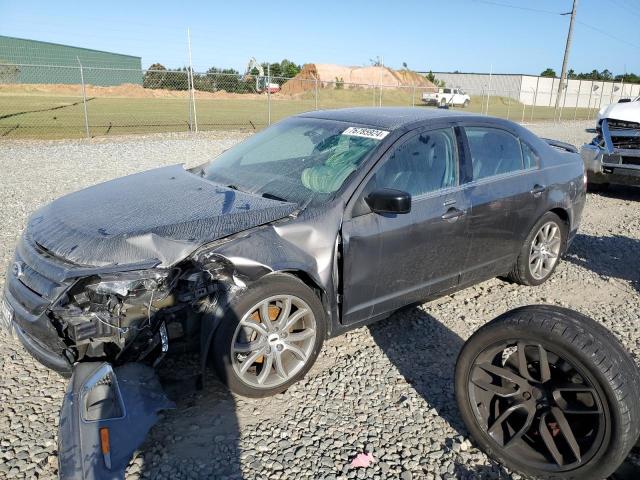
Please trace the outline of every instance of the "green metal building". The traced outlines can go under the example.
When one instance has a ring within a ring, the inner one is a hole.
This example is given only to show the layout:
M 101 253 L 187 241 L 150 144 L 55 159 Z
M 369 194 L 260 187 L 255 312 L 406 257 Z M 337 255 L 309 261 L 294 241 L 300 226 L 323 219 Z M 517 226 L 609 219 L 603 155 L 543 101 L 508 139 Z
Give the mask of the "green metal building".
M 82 73 L 86 84 L 105 86 L 119 85 L 125 83 L 142 84 L 143 74 L 141 68 L 141 57 L 120 54 L 39 41 L 4 36 L 0 36 L 0 83 L 24 83 L 75 84 L 81 81 L 80 65 L 82 65 Z

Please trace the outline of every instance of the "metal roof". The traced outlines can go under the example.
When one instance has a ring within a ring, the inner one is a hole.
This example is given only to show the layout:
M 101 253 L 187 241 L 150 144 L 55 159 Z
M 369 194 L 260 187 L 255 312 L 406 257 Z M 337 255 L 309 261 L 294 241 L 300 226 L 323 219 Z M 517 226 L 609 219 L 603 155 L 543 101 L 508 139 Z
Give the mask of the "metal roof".
M 451 117 L 458 118 L 462 116 L 471 117 L 476 115 L 463 112 L 442 109 L 418 107 L 358 107 L 356 108 L 349 108 L 329 110 L 312 111 L 298 115 L 299 117 L 324 119 L 373 126 L 390 130 L 394 130 L 414 123 Z

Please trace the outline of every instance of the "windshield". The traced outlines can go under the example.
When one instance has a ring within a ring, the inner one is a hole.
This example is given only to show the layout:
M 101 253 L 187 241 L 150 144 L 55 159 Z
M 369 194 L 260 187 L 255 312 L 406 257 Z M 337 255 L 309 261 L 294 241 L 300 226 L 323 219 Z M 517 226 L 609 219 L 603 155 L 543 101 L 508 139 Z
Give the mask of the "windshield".
M 242 191 L 303 205 L 323 203 L 339 190 L 346 180 L 358 167 L 363 160 L 380 142 L 388 132 L 367 128 L 354 127 L 342 122 L 299 117 L 285 120 L 256 134 L 217 157 L 204 168 L 203 176 L 212 181 Z

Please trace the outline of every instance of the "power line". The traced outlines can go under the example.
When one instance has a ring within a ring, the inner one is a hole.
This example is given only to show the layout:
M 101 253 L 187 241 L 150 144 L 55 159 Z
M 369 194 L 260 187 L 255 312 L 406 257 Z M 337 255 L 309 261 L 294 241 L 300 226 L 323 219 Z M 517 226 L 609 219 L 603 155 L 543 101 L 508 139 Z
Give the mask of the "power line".
M 633 47 L 640 49 L 640 45 L 633 43 L 619 37 L 613 35 L 606 31 L 599 28 L 578 20 L 576 20 L 576 24 L 577 23 L 585 27 L 597 32 L 610 38 L 626 44 Z
M 490 0 L 472 0 L 478 3 L 489 4 L 487 5 L 497 6 L 515 9 L 520 10 L 529 11 L 554 15 L 563 15 L 564 12 L 560 12 L 534 8 L 528 7 L 519 6 Z
M 609 0 L 610 2 L 618 7 L 623 9 L 636 16 L 640 17 L 640 13 L 632 8 L 627 4 L 621 3 L 615 0 Z
M 519 6 L 491 0 L 471 0 L 477 3 L 481 3 L 489 5 L 502 7 L 548 14 L 551 15 L 566 15 L 568 12 L 560 12 Z M 611 34 L 608 32 L 599 28 L 576 19 L 575 22 L 583 26 L 599 33 L 610 38 L 626 44 L 633 47 L 640 49 L 640 45 L 634 43 Z M 615 0 L 609 0 L 613 2 Z

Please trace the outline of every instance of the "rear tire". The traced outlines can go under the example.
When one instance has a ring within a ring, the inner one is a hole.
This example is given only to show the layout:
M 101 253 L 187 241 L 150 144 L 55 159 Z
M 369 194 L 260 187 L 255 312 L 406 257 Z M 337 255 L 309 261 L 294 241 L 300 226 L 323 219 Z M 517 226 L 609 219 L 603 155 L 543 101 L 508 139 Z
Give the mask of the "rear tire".
M 258 398 L 270 396 L 282 392 L 305 375 L 314 363 L 322 347 L 326 332 L 325 314 L 318 296 L 300 280 L 290 274 L 270 274 L 252 284 L 244 293 L 233 299 L 213 339 L 211 359 L 220 380 L 233 392 L 243 396 Z
M 640 433 L 640 377 L 634 361 L 612 334 L 600 324 L 577 312 L 558 307 L 535 305 L 509 311 L 488 323 L 475 332 L 464 345 L 457 360 L 455 378 L 455 394 L 462 418 L 479 448 L 506 467 L 535 478 L 592 480 L 606 478 L 618 468 L 636 442 Z
M 525 240 L 512 271 L 506 276 L 510 280 L 521 285 L 534 286 L 542 284 L 553 274 L 566 245 L 567 233 L 567 224 L 553 212 L 546 212 L 534 226 Z M 554 232 L 554 238 L 545 239 L 544 229 L 551 225 L 549 233 Z M 538 251 L 539 257 L 535 256 L 534 251 Z

